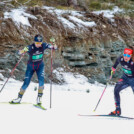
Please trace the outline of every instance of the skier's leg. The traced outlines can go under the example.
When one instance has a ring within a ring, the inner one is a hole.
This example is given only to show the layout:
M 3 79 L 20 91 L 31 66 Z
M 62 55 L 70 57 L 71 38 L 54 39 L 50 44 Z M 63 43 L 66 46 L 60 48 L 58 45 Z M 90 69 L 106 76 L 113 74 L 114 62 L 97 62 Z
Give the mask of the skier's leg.
M 120 91 L 121 91 L 129 86 L 128 82 L 127 84 L 126 81 L 124 79 L 120 79 L 116 84 L 115 88 L 114 89 L 114 94 L 115 102 L 117 107 L 120 107 Z
M 27 66 L 27 70 L 26 70 L 24 82 L 18 94 L 18 98 L 11 101 L 11 103 L 20 103 L 21 100 L 24 94 L 26 89 L 30 83 L 31 79 L 33 75 L 34 71 L 32 67 L 33 66 L 28 64 Z
M 42 62 L 39 66 L 36 71 L 39 83 L 38 95 L 37 100 L 37 104 L 40 104 L 41 106 L 41 99 L 43 95 L 44 85 L 44 63 Z
M 114 89 L 114 94 L 115 102 L 116 110 L 110 113 L 110 115 L 120 115 L 121 114 L 120 101 L 120 91 L 128 87 L 129 85 L 129 83 L 128 85 L 124 79 L 120 79 L 116 84 L 115 88 Z
M 25 75 L 24 82 L 21 88 L 21 89 L 25 91 L 26 89 L 29 85 L 34 72 L 34 70 L 31 64 L 28 64 L 27 69 Z

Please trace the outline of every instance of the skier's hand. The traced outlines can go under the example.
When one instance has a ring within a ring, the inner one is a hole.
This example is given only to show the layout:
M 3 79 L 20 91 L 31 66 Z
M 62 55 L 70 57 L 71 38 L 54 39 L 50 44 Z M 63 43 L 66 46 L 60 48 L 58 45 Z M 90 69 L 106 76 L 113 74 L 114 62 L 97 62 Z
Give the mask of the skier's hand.
M 114 74 L 115 74 L 116 69 L 112 67 L 111 70 L 111 75 Z
M 23 49 L 25 53 L 26 52 L 29 50 L 28 47 L 26 47 Z
M 51 37 L 53 38 L 50 38 L 50 42 L 55 43 L 55 38 Z
M 55 43 L 55 38 L 51 37 L 53 38 L 50 38 L 50 41 L 53 47 L 51 48 L 54 49 L 56 50 L 57 49 L 57 45 Z
M 18 54 L 21 54 L 19 55 L 26 53 L 28 51 L 28 47 L 23 48 L 25 49 L 19 50 Z

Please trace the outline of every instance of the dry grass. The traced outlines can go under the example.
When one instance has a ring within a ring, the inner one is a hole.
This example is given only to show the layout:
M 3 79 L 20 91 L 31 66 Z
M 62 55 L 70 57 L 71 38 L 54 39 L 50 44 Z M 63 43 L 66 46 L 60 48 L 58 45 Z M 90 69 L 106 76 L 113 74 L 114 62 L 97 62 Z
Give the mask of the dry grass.
M 71 5 L 70 7 L 66 6 L 63 6 L 59 5 L 55 7 L 58 9 L 65 10 L 74 10 L 74 9 Z
M 41 6 L 44 4 L 43 0 L 12 0 L 11 3 L 13 5 L 16 7 L 21 5 L 34 6 L 36 5 Z
M 115 6 L 120 6 L 118 7 L 123 8 L 127 10 L 134 9 L 134 0 L 77 0 L 78 5 L 77 6 L 77 10 L 82 10 L 86 9 L 91 10 L 97 10 L 112 9 L 114 5 Z M 45 5 L 50 6 L 54 6 L 58 8 L 58 9 L 71 10 L 76 9 L 76 7 L 69 7 L 67 3 L 67 0 L 12 0 L 12 5 L 14 5 L 16 7 L 22 5 L 26 5 L 30 7 L 37 6 L 35 5 L 41 6 Z

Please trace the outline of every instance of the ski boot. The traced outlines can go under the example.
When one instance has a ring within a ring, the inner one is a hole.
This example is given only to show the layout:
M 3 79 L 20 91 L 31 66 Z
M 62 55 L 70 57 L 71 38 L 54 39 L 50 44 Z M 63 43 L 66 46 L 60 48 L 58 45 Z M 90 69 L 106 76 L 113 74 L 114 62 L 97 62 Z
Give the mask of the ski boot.
M 42 97 L 39 97 L 38 95 L 37 100 L 37 105 L 42 105 Z
M 117 109 L 109 114 L 109 115 L 118 116 L 122 115 L 121 114 L 121 108 L 119 107 L 117 108 L 115 108 Z
M 43 89 L 39 89 L 38 92 L 37 101 L 37 105 L 42 105 L 42 101 Z
M 41 105 L 42 103 L 42 97 L 43 93 L 38 93 L 37 100 L 37 105 Z
M 11 104 L 20 104 L 22 98 L 18 97 L 17 99 L 13 99 L 10 103 Z
M 25 91 L 26 90 L 20 89 L 20 92 L 18 94 L 18 98 L 17 99 L 13 99 L 10 103 L 11 104 L 20 104 L 22 98 Z

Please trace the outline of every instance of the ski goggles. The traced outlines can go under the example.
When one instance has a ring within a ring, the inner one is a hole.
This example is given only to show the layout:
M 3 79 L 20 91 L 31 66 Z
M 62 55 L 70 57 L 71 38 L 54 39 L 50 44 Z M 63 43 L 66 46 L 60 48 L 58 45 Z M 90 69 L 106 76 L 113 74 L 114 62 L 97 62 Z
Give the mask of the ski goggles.
M 132 56 L 128 54 L 123 54 L 124 57 L 126 57 L 130 58 Z
M 42 42 L 35 42 L 36 45 L 42 45 Z

